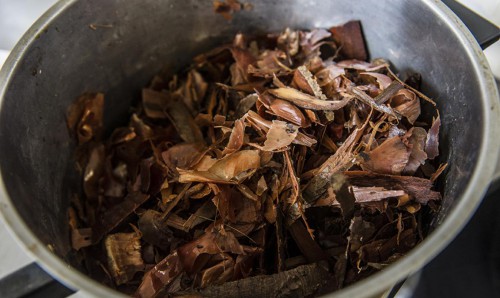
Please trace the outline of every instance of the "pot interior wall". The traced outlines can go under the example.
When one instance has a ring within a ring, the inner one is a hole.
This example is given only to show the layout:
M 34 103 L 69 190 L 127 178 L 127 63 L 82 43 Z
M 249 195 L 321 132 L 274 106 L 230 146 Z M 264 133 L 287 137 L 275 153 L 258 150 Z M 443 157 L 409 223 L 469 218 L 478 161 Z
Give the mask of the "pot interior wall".
M 0 118 L 0 167 L 8 193 L 25 222 L 42 242 L 53 246 L 57 254 L 65 258 L 69 250 L 66 210 L 71 197 L 79 188 L 80 180 L 75 172 L 73 154 L 74 144 L 70 138 L 65 123 L 65 112 L 70 103 L 85 91 L 104 91 L 106 98 L 106 125 L 109 129 L 127 121 L 130 103 L 138 100 L 141 88 L 160 70 L 172 73 L 187 65 L 193 56 L 231 39 L 236 32 L 257 33 L 282 30 L 286 27 L 299 28 L 327 27 L 353 19 L 361 19 L 371 58 L 384 57 L 396 66 L 399 72 L 418 71 L 424 79 L 424 91 L 438 102 L 442 119 L 441 158 L 449 163 L 449 169 L 443 181 L 444 200 L 440 220 L 444 218 L 466 187 L 476 161 L 481 140 L 482 114 L 483 104 L 477 84 L 477 74 L 457 37 L 450 32 L 450 28 L 438 19 L 430 9 L 418 1 L 363 1 L 363 5 L 349 0 L 338 1 L 251 1 L 254 9 L 235 14 L 231 22 L 213 13 L 210 1 L 111 0 L 107 1 L 92 0 L 75 2 L 54 20 L 33 40 L 14 70 L 2 103 Z

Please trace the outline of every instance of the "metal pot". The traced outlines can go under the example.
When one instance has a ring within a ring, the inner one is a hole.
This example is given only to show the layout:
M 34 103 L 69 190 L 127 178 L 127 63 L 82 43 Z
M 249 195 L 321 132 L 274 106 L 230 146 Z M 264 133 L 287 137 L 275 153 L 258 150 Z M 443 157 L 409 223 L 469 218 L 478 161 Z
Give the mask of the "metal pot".
M 465 224 L 478 205 L 492 178 L 500 148 L 500 107 L 495 82 L 480 47 L 461 21 L 441 2 L 428 0 L 420 1 L 337 0 L 333 1 L 308 0 L 272 1 L 252 0 L 253 10 L 237 13 L 231 22 L 212 12 L 212 1 L 100 0 L 63 0 L 50 9 L 23 37 L 7 60 L 0 74 L 0 171 L 0 209 L 6 223 L 24 246 L 49 273 L 68 286 L 102 298 L 122 295 L 98 283 L 72 267 L 66 211 L 71 197 L 80 182 L 73 168 L 73 144 L 66 129 L 65 112 L 70 103 L 85 91 L 100 91 L 106 93 L 105 124 L 110 129 L 127 119 L 128 107 L 144 85 L 161 70 L 173 73 L 189 63 L 193 56 L 229 40 L 237 32 L 260 32 L 279 31 L 286 27 L 301 28 L 326 27 L 355 19 L 361 20 L 371 56 L 387 58 L 402 73 L 412 70 L 421 73 L 424 80 L 423 90 L 437 101 L 442 119 L 441 159 L 451 165 L 442 182 L 444 195 L 440 214 L 433 223 L 435 229 L 426 240 L 399 261 L 378 273 L 336 293 L 342 297 L 362 297 L 377 294 L 419 269 L 444 248 Z

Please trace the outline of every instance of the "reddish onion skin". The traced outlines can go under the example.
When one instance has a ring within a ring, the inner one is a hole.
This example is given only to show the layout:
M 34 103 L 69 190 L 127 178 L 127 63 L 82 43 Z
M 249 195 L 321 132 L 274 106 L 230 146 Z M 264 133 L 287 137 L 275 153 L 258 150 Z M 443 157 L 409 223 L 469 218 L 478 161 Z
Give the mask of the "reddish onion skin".
M 311 125 L 310 121 L 306 118 L 299 108 L 287 101 L 279 99 L 276 99 L 271 103 L 270 108 L 274 114 L 299 126 L 305 128 Z
M 378 83 L 381 90 L 383 90 L 387 88 L 392 82 L 393 81 L 389 76 L 382 74 L 374 72 L 363 72 L 359 74 L 362 75 L 370 76 L 376 79 L 377 83 Z
M 432 101 L 392 73 L 389 63 L 379 58 L 368 63 L 359 24 L 355 21 L 331 30 L 295 31 L 288 29 L 280 35 L 252 36 L 236 35 L 232 44 L 226 44 L 198 56 L 188 68 L 168 79 L 162 73 L 143 89 L 141 102 L 134 108 L 128 125 L 116 128 L 109 138 L 103 134 L 104 99 L 102 94 L 85 94 L 76 101 L 67 114 L 68 127 L 79 145 L 76 152 L 77 164 L 82 173 L 84 197 L 75 193 L 68 211 L 72 245 L 83 261 L 87 255 L 100 261 L 109 260 L 102 266 L 89 266 L 89 275 L 101 279 L 105 273 L 118 289 L 130 294 L 136 288 L 135 297 L 194 296 L 279 296 L 283 287 L 293 287 L 292 296 L 307 296 L 353 283 L 403 256 L 424 238 L 431 215 L 439 210 L 441 196 L 433 184 L 447 166 L 437 161 L 440 123 L 438 110 L 432 125 L 419 117 L 421 100 Z M 229 14 L 243 7 L 237 0 L 216 0 L 213 6 L 226 7 Z M 326 271 L 320 266 L 304 265 L 334 257 L 338 261 Z
M 304 76 L 299 70 L 295 70 L 294 73 L 293 78 L 293 82 L 298 88 L 299 89 L 311 95 L 314 95 L 314 91 L 309 84 L 307 80 Z

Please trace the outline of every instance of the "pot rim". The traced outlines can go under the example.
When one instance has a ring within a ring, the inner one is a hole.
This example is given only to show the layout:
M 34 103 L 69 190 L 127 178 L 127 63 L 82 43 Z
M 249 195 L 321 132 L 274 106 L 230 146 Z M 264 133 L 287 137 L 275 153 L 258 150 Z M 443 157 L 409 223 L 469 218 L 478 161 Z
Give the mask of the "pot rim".
M 484 102 L 482 116 L 484 120 L 482 129 L 483 137 L 479 152 L 479 157 L 467 186 L 457 203 L 445 219 L 427 238 L 404 257 L 385 269 L 352 285 L 327 295 L 338 297 L 369 297 L 382 293 L 407 276 L 415 272 L 421 268 L 446 247 L 466 224 L 479 205 L 491 180 L 499 154 L 500 142 L 500 127 L 499 123 L 500 115 L 500 103 L 495 81 L 483 52 L 470 32 L 460 19 L 445 5 L 441 1 L 431 0 L 423 0 L 421 5 L 425 5 L 433 12 L 450 28 L 451 33 L 458 37 L 464 46 L 468 57 L 472 60 L 475 72 L 478 76 L 481 95 Z M 105 286 L 76 270 L 72 270 L 70 266 L 59 257 L 52 253 L 32 232 L 19 215 L 7 193 L 0 170 L 0 212 L 7 228 L 22 247 L 48 272 L 65 285 L 75 290 L 81 290 L 86 294 L 97 297 L 125 297 L 125 295 Z M 24 35 L 16 45 L 0 71 L 0 107 L 11 78 L 19 62 L 25 54 L 25 50 L 30 47 L 40 33 L 56 18 L 78 0 L 61 0 L 54 5 L 38 19 Z

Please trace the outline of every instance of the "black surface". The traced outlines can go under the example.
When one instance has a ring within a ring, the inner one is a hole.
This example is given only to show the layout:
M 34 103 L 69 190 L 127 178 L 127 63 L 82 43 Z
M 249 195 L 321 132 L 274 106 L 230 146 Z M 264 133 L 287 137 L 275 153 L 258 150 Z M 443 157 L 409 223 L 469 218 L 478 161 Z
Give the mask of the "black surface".
M 465 228 L 451 244 L 437 257 L 422 270 L 420 281 L 412 298 L 445 297 L 500 297 L 500 194 L 499 189 L 486 197 L 473 217 Z
M 494 43 L 499 40 L 500 36 L 500 29 L 496 26 L 454 0 L 442 0 L 463 22 L 466 25 L 480 45 L 482 49 L 486 49 L 486 48 Z
M 75 292 L 56 281 L 35 263 L 31 263 L 0 280 L 0 298 L 28 298 L 49 297 L 53 298 L 66 297 Z

